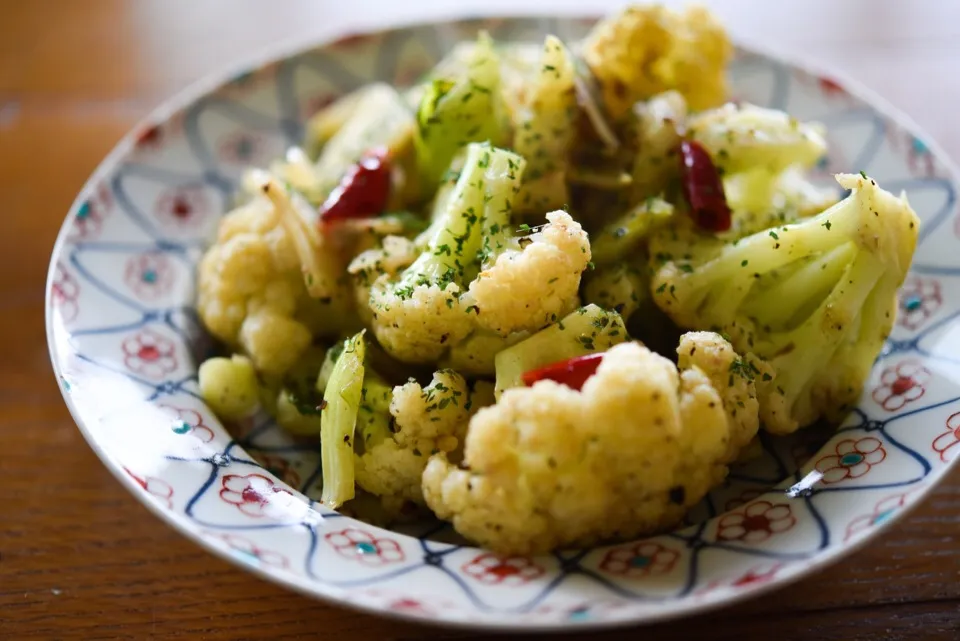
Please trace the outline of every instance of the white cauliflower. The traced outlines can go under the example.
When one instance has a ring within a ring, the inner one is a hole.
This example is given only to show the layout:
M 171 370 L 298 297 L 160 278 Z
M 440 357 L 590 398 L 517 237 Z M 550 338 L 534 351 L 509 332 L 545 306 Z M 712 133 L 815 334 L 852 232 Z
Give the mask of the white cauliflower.
M 421 476 L 430 456 L 440 452 L 456 456 L 460 450 L 471 412 L 481 405 L 492 403 L 492 387 L 481 384 L 472 394 L 463 377 L 451 370 L 436 371 L 429 385 L 425 387 L 414 381 L 391 389 L 377 378 L 367 375 L 357 427 L 358 435 L 355 462 L 356 483 L 365 491 L 380 497 L 386 507 L 397 508 L 406 501 L 422 504 Z
M 212 335 L 233 349 L 239 349 L 251 358 L 257 370 L 269 375 L 281 375 L 294 364 L 316 336 L 333 335 L 351 322 L 351 306 L 348 291 L 338 279 L 342 268 L 339 258 L 311 224 L 309 206 L 270 177 L 258 173 L 252 179 L 250 200 L 225 216 L 220 225 L 217 239 L 200 261 L 198 277 L 198 312 L 204 325 Z
M 394 277 L 415 261 L 417 254 L 416 248 L 413 242 L 405 237 L 389 235 L 383 239 L 381 247 L 366 250 L 358 254 L 351 262 L 347 270 L 354 280 L 354 295 L 361 321 L 366 325 L 371 325 L 373 314 L 369 306 L 370 293 L 373 282 L 383 276 Z
M 655 304 L 680 327 L 690 329 L 713 328 L 726 333 L 741 352 L 749 350 L 770 364 L 771 372 L 757 381 L 765 430 L 778 434 L 790 433 L 824 418 L 837 421 L 859 396 L 873 364 L 893 326 L 897 291 L 908 272 L 916 246 L 920 221 L 906 199 L 887 192 L 866 175 L 838 175 L 837 180 L 851 195 L 817 215 L 729 241 L 689 228 L 689 220 L 664 230 L 651 240 L 650 251 L 654 261 L 651 290 Z
M 428 238 L 425 249 L 412 264 L 396 276 L 385 275 L 378 278 L 371 287 L 369 301 L 372 317 L 372 328 L 379 342 L 389 354 L 402 361 L 416 363 L 436 362 L 450 346 L 464 339 L 475 328 L 474 315 L 461 300 L 461 295 L 477 271 L 477 255 L 482 249 L 483 238 L 480 230 L 487 213 L 494 209 L 509 208 L 522 179 L 523 160 L 514 153 L 479 144 L 470 144 L 462 171 L 450 194 L 445 197 L 429 230 L 423 234 Z
M 383 349 L 399 360 L 410 363 L 435 363 L 477 329 L 487 329 L 505 337 L 517 332 L 537 330 L 577 307 L 580 278 L 591 257 L 587 234 L 567 213 L 560 211 L 547 214 L 547 224 L 527 236 L 517 236 L 511 228 L 512 205 L 519 190 L 526 162 L 520 156 L 508 151 L 476 143 L 468 145 L 463 167 L 451 192 L 438 195 L 437 212 L 424 238 L 422 253 L 402 273 L 379 275 L 370 288 L 369 305 L 372 328 Z M 364 266 L 358 263 L 355 271 L 360 274 Z
M 533 554 L 562 547 L 589 545 L 609 539 L 635 537 L 677 524 L 685 512 L 726 476 L 727 464 L 736 457 L 737 444 L 748 442 L 759 426 L 752 381 L 726 363 L 740 362 L 727 343 L 713 334 L 692 334 L 681 345 L 687 352 L 680 372 L 671 362 L 636 343 L 619 344 L 606 352 L 596 373 L 578 391 L 547 379 L 528 387 L 506 390 L 496 405 L 479 411 L 470 422 L 463 463 L 457 467 L 442 454 L 432 457 L 423 474 L 423 491 L 428 506 L 441 518 L 450 520 L 459 533 L 501 554 Z M 729 404 L 737 408 L 737 418 L 724 410 Z
M 615 121 L 625 115 L 634 103 L 670 89 L 679 91 L 694 111 L 715 106 L 725 100 L 727 91 L 726 68 L 734 50 L 722 27 L 710 12 L 703 7 L 693 6 L 680 13 L 660 5 L 634 6 L 627 7 L 617 14 L 598 23 L 583 43 L 583 57 L 600 86 L 607 111 Z
M 480 326 L 504 336 L 520 331 L 538 330 L 579 306 L 578 291 L 582 272 L 586 270 L 591 258 L 590 245 L 587 234 L 577 222 L 564 211 L 556 211 L 546 214 L 547 222 L 528 237 L 520 240 L 517 249 L 507 249 L 500 254 L 493 265 L 485 269 L 470 285 L 467 299 L 478 308 L 476 321 Z

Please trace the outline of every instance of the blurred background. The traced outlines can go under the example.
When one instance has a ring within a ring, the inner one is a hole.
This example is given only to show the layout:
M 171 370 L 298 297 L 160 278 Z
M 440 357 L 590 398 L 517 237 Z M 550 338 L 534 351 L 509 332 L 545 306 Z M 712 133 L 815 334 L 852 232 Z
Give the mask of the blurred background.
M 2 0 L 0 24 L 0 389 L 0 470 L 4 501 L 0 511 L 0 639 L 135 638 L 302 638 L 332 634 L 343 639 L 422 638 L 427 632 L 324 606 L 264 583 L 208 555 L 148 514 L 112 477 L 86 445 L 66 411 L 50 371 L 43 326 L 43 284 L 55 235 L 76 193 L 109 150 L 139 120 L 163 100 L 203 76 L 229 68 L 269 47 L 315 42 L 346 32 L 444 17 L 484 14 L 601 14 L 622 3 L 591 0 L 426 0 L 382 1 L 282 0 Z M 737 39 L 854 78 L 915 119 L 955 159 L 960 159 L 960 130 L 955 123 L 960 101 L 960 3 L 955 0 L 706 0 Z M 960 478 L 956 473 L 923 506 L 870 547 L 821 575 L 755 602 L 713 615 L 699 624 L 719 638 L 739 639 L 789 630 L 810 639 L 957 638 L 957 514 L 960 509 Z M 657 639 L 687 638 L 686 633 L 661 627 L 653 634 Z

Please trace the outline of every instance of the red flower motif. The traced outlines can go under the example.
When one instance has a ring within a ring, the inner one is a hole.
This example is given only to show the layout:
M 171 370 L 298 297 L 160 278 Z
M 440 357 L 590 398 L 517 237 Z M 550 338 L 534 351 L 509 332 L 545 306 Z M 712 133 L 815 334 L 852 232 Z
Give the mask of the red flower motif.
M 398 598 L 388 603 L 387 608 L 392 611 L 407 614 L 411 614 L 423 616 L 435 616 L 432 610 L 431 610 L 418 600 L 410 598 Z
M 194 228 L 206 213 L 211 211 L 209 200 L 203 188 L 198 186 L 170 188 L 162 192 L 156 201 L 155 210 L 158 218 L 164 223 L 170 226 L 180 228 Z
M 665 574 L 671 571 L 679 557 L 679 552 L 654 542 L 641 542 L 619 547 L 609 550 L 600 565 L 600 569 L 610 574 L 624 576 L 630 578 L 635 578 Z
M 721 587 L 736 588 L 761 585 L 768 582 L 773 579 L 783 565 L 778 563 L 770 566 L 761 566 L 752 568 L 743 574 L 730 581 L 724 580 L 714 580 L 710 581 L 693 593 L 693 596 L 698 599 L 703 597 Z
M 356 593 L 357 597 L 365 600 L 372 605 L 396 612 L 431 618 L 439 618 L 445 613 L 462 609 L 460 604 L 441 598 L 431 597 L 428 602 L 411 595 L 408 590 L 396 589 L 372 588 L 362 590 Z
M 819 77 L 817 81 L 822 93 L 829 97 L 836 97 L 847 96 L 847 91 L 838 82 L 831 78 L 825 77 Z
M 742 491 L 739 496 L 729 499 L 725 505 L 725 511 L 731 511 L 748 503 L 756 499 L 764 494 L 765 490 L 757 488 L 749 488 Z
M 134 153 L 140 153 L 160 151 L 171 137 L 182 132 L 184 113 L 178 110 L 160 123 L 148 124 L 144 126 L 137 132 L 134 144 Z
M 155 149 L 159 147 L 163 138 L 163 130 L 160 125 L 149 125 L 137 134 L 135 145 L 138 149 Z
M 72 241 L 85 240 L 93 237 L 99 234 L 103 225 L 103 221 L 108 214 L 112 205 L 112 194 L 106 185 L 100 184 L 91 196 L 79 206 L 74 217 L 73 227 L 68 240 Z
M 762 570 L 752 569 L 736 579 L 730 584 L 732 587 L 757 586 L 768 582 L 774 578 L 781 566 L 779 563 Z
M 934 279 L 909 276 L 899 292 L 899 311 L 897 319 L 898 324 L 912 331 L 919 329 L 942 305 L 942 296 L 940 283 Z
M 289 496 L 289 493 L 276 486 L 269 478 L 260 474 L 253 473 L 246 475 L 238 475 L 232 474 L 224 476 L 221 483 L 220 498 L 226 502 L 234 505 L 242 512 L 250 517 L 259 518 L 264 516 L 272 497 L 277 494 L 285 494 Z
M 147 329 L 124 340 L 122 347 L 124 354 L 124 362 L 128 370 L 153 379 L 160 379 L 177 368 L 176 347 L 172 341 L 154 331 Z
M 850 439 L 844 439 L 837 443 L 835 449 L 835 454 L 826 456 L 817 461 L 816 468 L 823 476 L 821 480 L 826 484 L 836 483 L 849 478 L 858 478 L 864 475 L 874 466 L 885 460 L 886 454 L 881 441 L 872 437 L 865 437 L 858 440 Z
M 796 519 L 792 513 L 792 508 L 786 503 L 773 504 L 765 499 L 748 505 L 741 510 L 724 515 L 719 521 L 717 535 L 718 539 L 728 541 L 742 541 L 746 543 L 760 543 L 774 535 L 788 530 L 796 523 Z
M 55 267 L 54 279 L 51 288 L 52 303 L 58 308 L 65 324 L 75 320 L 79 312 L 78 300 L 80 289 L 78 282 L 73 276 L 59 261 Z
M 327 534 L 325 538 L 338 554 L 349 559 L 358 561 L 365 565 L 372 566 L 380 566 L 404 561 L 405 555 L 403 550 L 397 542 L 388 538 L 377 538 L 365 531 L 355 528 L 349 528 L 344 530 Z
M 845 541 L 874 526 L 882 523 L 889 519 L 896 511 L 905 505 L 909 492 L 907 492 L 885 498 L 878 502 L 870 513 L 862 515 L 856 518 L 848 524 L 845 539 Z
M 881 384 L 875 388 L 872 395 L 874 400 L 889 412 L 897 411 L 905 405 L 922 397 L 925 392 L 924 386 L 929 380 L 931 376 L 930 372 L 919 363 L 913 360 L 906 360 L 894 366 L 885 369 L 881 376 Z
M 151 476 L 138 476 L 129 469 L 124 467 L 124 471 L 142 488 L 150 494 L 159 499 L 161 503 L 165 504 L 168 509 L 172 509 L 172 498 L 174 491 L 172 487 L 166 482 L 158 478 Z
M 484 584 L 517 586 L 525 584 L 531 580 L 538 578 L 544 574 L 544 569 L 530 559 L 523 557 L 503 557 L 490 553 L 483 553 L 462 566 L 462 572 Z
M 284 569 L 289 566 L 289 562 L 285 556 L 277 552 L 261 549 L 253 542 L 241 536 L 230 534 L 226 534 L 207 532 L 208 536 L 215 537 L 223 540 L 234 550 L 258 560 L 262 564 Z
M 258 462 L 269 472 L 289 485 L 296 487 L 300 487 L 301 479 L 297 471 L 293 469 L 285 458 L 277 456 L 259 453 L 254 453 L 253 458 Z
M 152 252 L 131 257 L 128 261 L 125 268 L 125 280 L 128 286 L 133 290 L 137 297 L 143 300 L 156 300 L 169 292 L 173 284 L 173 272 L 169 259 L 166 254 L 158 252 Z
M 228 135 L 221 139 L 218 146 L 218 153 L 223 161 L 244 166 L 257 163 L 264 151 L 265 143 L 261 135 L 245 130 Z
M 950 416 L 946 422 L 947 431 L 937 437 L 932 444 L 934 451 L 938 452 L 941 460 L 945 463 L 950 463 L 960 450 L 959 443 L 960 445 L 960 411 Z
M 165 411 L 173 417 L 171 424 L 171 429 L 174 433 L 182 435 L 191 434 L 196 438 L 203 443 L 208 443 L 213 440 L 214 434 L 211 428 L 204 423 L 203 417 L 198 411 L 191 409 L 179 408 L 168 405 L 160 405 Z

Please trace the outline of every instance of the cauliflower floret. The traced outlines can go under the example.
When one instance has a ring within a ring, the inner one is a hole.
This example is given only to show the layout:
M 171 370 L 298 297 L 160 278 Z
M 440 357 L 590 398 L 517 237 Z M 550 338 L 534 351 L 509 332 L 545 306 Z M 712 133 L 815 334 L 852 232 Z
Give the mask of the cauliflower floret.
M 363 251 L 352 260 L 347 271 L 354 279 L 354 295 L 361 321 L 368 326 L 372 323 L 373 313 L 369 306 L 371 286 L 380 276 L 394 277 L 415 261 L 417 254 L 414 242 L 404 237 L 389 235 L 383 239 L 381 247 Z
M 555 36 L 547 35 L 539 60 L 532 73 L 527 73 L 520 83 L 519 104 L 514 119 L 513 149 L 528 161 L 528 166 L 525 173 L 524 190 L 519 199 L 518 209 L 527 212 L 534 211 L 541 212 L 562 207 L 570 201 L 565 178 L 568 157 L 574 138 L 579 112 L 575 87 L 576 74 L 574 59 L 563 43 Z
M 400 361 L 415 363 L 436 362 L 452 345 L 462 340 L 475 329 L 475 309 L 461 300 L 461 295 L 480 269 L 478 256 L 485 250 L 484 243 L 487 239 L 481 230 L 490 216 L 509 216 L 509 212 L 521 182 L 524 160 L 511 152 L 476 143 L 468 145 L 463 168 L 450 192 L 438 197 L 437 215 L 430 228 L 422 235 L 426 238 L 424 250 L 411 265 L 395 276 L 385 275 L 378 278 L 370 289 L 369 306 L 372 312 L 372 329 L 383 348 Z
M 920 221 L 906 199 L 885 191 L 866 175 L 837 175 L 838 183 L 851 194 L 816 216 L 766 230 L 729 242 L 691 228 L 689 219 L 656 235 L 651 242 L 654 272 L 651 287 L 655 303 L 679 325 L 687 329 L 708 328 L 726 332 L 738 349 L 755 353 L 769 364 L 772 371 L 757 381 L 763 424 L 767 431 L 784 435 L 811 424 L 822 417 L 836 421 L 859 396 L 872 366 L 893 326 L 897 291 L 908 272 L 916 246 Z
M 690 6 L 682 13 L 671 13 L 670 32 L 673 38 L 672 45 L 668 53 L 654 63 L 653 70 L 665 87 L 680 91 L 694 112 L 717 105 L 725 100 L 728 92 L 726 73 L 727 66 L 733 55 L 733 47 L 722 25 L 709 10 L 701 6 Z
M 281 375 L 296 362 L 315 336 L 336 334 L 351 318 L 349 294 L 338 280 L 339 260 L 331 247 L 327 247 L 306 221 L 300 202 L 273 179 L 261 174 L 251 178 L 247 189 L 251 192 L 249 201 L 226 215 L 220 225 L 217 241 L 206 252 L 199 264 L 197 309 L 202 322 L 211 334 L 232 349 L 241 350 L 250 357 L 258 371 L 268 375 Z
M 625 115 L 634 103 L 669 89 L 678 90 L 694 111 L 717 105 L 727 96 L 726 67 L 732 55 L 733 49 L 722 27 L 709 11 L 701 7 L 691 7 L 681 13 L 656 5 L 644 6 L 629 6 L 620 13 L 597 24 L 584 43 L 583 57 L 600 85 L 607 113 L 616 121 Z
M 379 276 L 370 289 L 369 303 L 373 329 L 381 345 L 395 358 L 410 363 L 435 363 L 479 327 L 506 337 L 517 332 L 537 330 L 577 307 L 580 277 L 591 259 L 589 240 L 580 225 L 562 210 L 547 214 L 547 223 L 532 234 L 517 236 L 511 226 L 511 214 L 527 162 L 512 152 L 477 143 L 467 145 L 463 167 L 451 190 L 438 192 L 434 219 L 421 241 L 422 253 L 400 274 Z
M 653 73 L 653 64 L 667 53 L 671 45 L 671 36 L 669 29 L 668 10 L 661 6 L 629 6 L 617 15 L 603 20 L 596 25 L 583 44 L 583 57 L 601 87 L 606 110 L 613 119 L 618 119 L 625 114 L 636 101 L 651 96 L 664 90 L 661 80 Z
M 817 214 L 836 202 L 836 190 L 817 188 L 806 179 L 805 172 L 815 165 L 827 151 L 823 125 L 816 122 L 802 122 L 779 110 L 763 108 L 748 103 L 728 104 L 696 114 L 687 120 L 687 135 L 702 145 L 721 172 L 726 200 L 733 213 L 732 227 L 721 237 L 731 240 Z
M 736 419 L 727 414 L 724 401 L 755 396 L 750 382 L 716 385 L 711 379 L 730 348 L 718 336 L 694 334 L 686 340 L 688 367 L 680 373 L 671 362 L 636 343 L 623 343 L 606 352 L 596 373 L 577 391 L 549 380 L 505 391 L 497 404 L 479 411 L 470 422 L 463 463 L 457 467 L 442 454 L 432 457 L 423 474 L 423 490 L 427 504 L 440 518 L 450 520 L 459 533 L 501 554 L 536 554 L 560 547 L 589 545 L 612 538 L 633 537 L 675 525 L 687 510 L 724 478 L 726 467 L 735 455 L 735 443 L 749 441 L 751 424 L 746 416 Z M 756 409 L 753 404 L 753 434 L 757 430 Z M 748 414 L 750 407 L 738 408 L 738 414 Z M 690 351 L 695 344 L 703 344 L 703 349 Z
M 282 374 L 297 361 L 304 350 L 311 344 L 312 335 L 305 325 L 283 315 L 267 310 L 247 316 L 242 325 L 239 338 L 244 351 L 252 356 L 258 370 L 272 374 Z
M 730 426 L 730 436 L 724 461 L 733 461 L 740 455 L 740 451 L 747 447 L 758 431 L 759 406 L 754 381 L 757 377 L 770 376 L 770 367 L 749 353 L 740 358 L 729 343 L 717 334 L 710 332 L 690 332 L 681 336 L 677 351 L 679 369 L 686 370 L 696 367 L 708 376 L 713 386 L 721 396 Z
M 427 85 L 420 98 L 416 112 L 415 149 L 421 176 L 427 184 L 435 187 L 454 159 L 466 143 L 488 141 L 493 145 L 507 142 L 510 128 L 507 108 L 501 88 L 501 67 L 499 54 L 488 32 L 480 31 L 475 46 L 466 51 L 466 65 L 448 74 L 440 72 Z
M 522 249 L 509 249 L 500 254 L 493 265 L 483 271 L 470 285 L 468 298 L 478 309 L 476 323 L 505 337 L 515 332 L 536 330 L 554 321 L 579 305 L 578 292 L 581 275 L 587 267 L 591 257 L 589 240 L 583 228 L 565 212 L 560 210 L 546 214 L 548 223 L 532 234 L 527 242 L 521 242 Z
M 365 382 L 363 401 L 366 406 L 358 421 L 358 430 L 362 438 L 362 452 L 357 452 L 355 466 L 356 482 L 363 490 L 381 497 L 387 504 L 406 501 L 422 504 L 421 476 L 430 456 L 437 452 L 454 453 L 460 447 L 467 425 L 472 405 L 470 391 L 463 377 L 451 370 L 438 370 L 433 376 L 431 383 L 424 388 L 414 380 L 391 389 L 375 379 Z
M 449 346 L 465 338 L 474 328 L 473 320 L 461 303 L 459 287 L 455 284 L 421 286 L 399 291 L 392 286 L 388 276 L 376 281 L 371 290 L 371 305 L 374 330 L 378 341 L 393 356 L 402 361 L 413 363 L 436 362 Z

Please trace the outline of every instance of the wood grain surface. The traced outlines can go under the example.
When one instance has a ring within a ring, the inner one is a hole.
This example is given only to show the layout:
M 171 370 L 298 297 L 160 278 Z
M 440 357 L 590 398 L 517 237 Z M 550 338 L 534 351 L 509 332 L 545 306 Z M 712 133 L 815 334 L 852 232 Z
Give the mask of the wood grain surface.
M 333 3 L 328 0 L 84 0 L 0 1 L 0 404 L 0 639 L 343 639 L 487 638 L 481 634 L 422 628 L 386 621 L 318 603 L 254 578 L 204 552 L 159 521 L 122 489 L 84 442 L 61 401 L 48 361 L 43 324 L 43 285 L 50 251 L 64 214 L 82 183 L 117 140 L 158 102 L 191 81 L 280 40 L 320 39 L 339 31 L 434 16 L 480 12 L 584 12 L 584 2 L 557 0 L 547 3 L 492 0 L 459 3 L 435 1 Z M 768 637 L 799 640 L 960 639 L 960 473 L 958 469 L 920 507 L 864 550 L 799 583 L 745 604 L 678 623 L 585 636 L 596 639 L 751 639 Z M 805 57 L 858 78 L 919 121 L 955 159 L 960 157 L 960 131 L 955 122 L 960 100 L 960 3 L 951 1 L 803 0 L 760 3 L 753 0 L 718 0 L 712 4 L 736 35 Z

